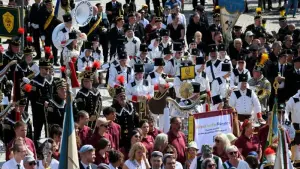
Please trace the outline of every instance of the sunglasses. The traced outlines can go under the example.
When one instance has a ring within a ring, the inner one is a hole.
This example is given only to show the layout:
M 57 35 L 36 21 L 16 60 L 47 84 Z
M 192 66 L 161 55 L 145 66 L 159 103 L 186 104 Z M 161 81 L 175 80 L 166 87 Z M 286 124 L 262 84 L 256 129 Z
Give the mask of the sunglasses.
M 236 150 L 235 152 L 231 152 L 228 154 L 233 155 L 235 154 L 235 156 L 238 152 Z
M 107 125 L 100 125 L 100 127 L 104 127 L 107 128 L 109 126 Z
M 216 167 L 216 164 L 210 164 L 209 163 L 208 168 L 211 168 Z
M 166 152 L 166 154 L 174 154 L 174 152 L 173 151 L 170 151 Z
M 142 136 L 136 135 L 133 136 L 136 138 L 140 138 Z
M 27 163 L 31 166 L 34 165 L 36 165 L 36 162 L 34 161 L 32 162 Z

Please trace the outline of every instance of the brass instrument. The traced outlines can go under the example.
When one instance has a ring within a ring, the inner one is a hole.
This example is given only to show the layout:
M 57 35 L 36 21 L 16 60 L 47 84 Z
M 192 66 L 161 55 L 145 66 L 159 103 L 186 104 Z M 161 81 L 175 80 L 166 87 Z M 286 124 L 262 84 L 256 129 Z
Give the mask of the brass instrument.
M 17 64 L 17 60 L 13 60 L 9 62 L 0 72 L 0 78 L 4 76 L 8 70 L 9 67 L 15 64 Z
M 7 106 L 5 109 L 1 111 L 0 116 L 0 120 L 6 119 L 5 118 L 7 115 L 9 111 L 13 106 L 15 104 L 11 103 L 8 105 Z
M 188 82 L 183 82 L 185 83 L 182 83 L 180 87 L 179 92 L 181 96 L 182 97 L 186 99 L 187 99 L 192 96 L 194 90 L 192 84 Z
M 108 85 L 107 86 L 107 90 L 110 96 L 113 98 L 115 97 L 115 88 L 111 87 Z
M 191 111 L 195 110 L 193 111 L 197 112 L 196 105 L 200 104 L 202 99 L 204 99 L 208 96 L 205 94 L 201 95 L 200 94 L 199 98 L 195 99 L 197 100 L 195 101 L 190 105 L 184 106 L 179 105 L 175 100 L 169 97 L 165 99 L 172 105 L 174 105 L 174 108 L 178 111 L 185 113 L 191 113 Z
M 257 86 L 257 88 L 256 86 L 254 90 L 259 100 L 261 100 L 265 98 L 268 94 L 267 90 L 261 87 Z

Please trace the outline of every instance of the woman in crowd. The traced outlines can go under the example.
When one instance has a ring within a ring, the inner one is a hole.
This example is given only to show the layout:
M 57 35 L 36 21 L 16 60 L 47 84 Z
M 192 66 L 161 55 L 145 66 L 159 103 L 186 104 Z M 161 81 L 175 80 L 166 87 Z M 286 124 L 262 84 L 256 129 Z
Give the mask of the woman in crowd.
M 151 157 L 150 156 L 153 150 L 154 144 L 154 140 L 152 136 L 150 135 L 148 135 L 149 129 L 149 127 L 148 120 L 144 119 L 140 121 L 140 127 L 142 131 L 141 135 L 142 133 L 141 143 L 143 143 L 143 144 L 147 150 L 147 157 Z
M 216 169 L 216 164 L 213 158 L 208 158 L 204 160 L 203 161 L 201 164 L 201 169 Z
M 175 147 L 173 145 L 169 144 L 168 144 L 164 152 L 163 151 L 164 156 L 166 154 L 173 154 L 175 158 L 176 159 L 177 159 L 177 151 Z M 176 169 L 183 169 L 183 167 L 181 163 L 177 161 L 176 160 L 175 168 Z
M 111 148 L 111 144 L 109 140 L 105 138 L 101 138 L 98 142 L 95 148 L 95 157 L 96 155 L 95 162 L 93 162 L 97 165 L 99 165 L 101 163 L 109 164 L 109 157 L 108 159 L 109 153 L 107 152 L 109 152 Z
M 221 158 L 223 162 L 228 160 L 228 155 L 227 157 L 226 149 L 230 146 L 230 142 L 227 137 L 227 135 L 223 133 L 220 133 L 216 135 L 214 139 L 215 145 L 214 143 L 213 150 L 213 154 L 220 157 Z
M 58 169 L 59 163 L 60 162 L 53 158 L 53 153 L 55 150 L 56 144 L 55 146 L 55 141 L 52 139 L 47 139 L 40 147 L 39 152 L 40 160 L 38 160 L 37 169 L 47 169 L 49 168 L 54 169 Z
M 52 126 L 50 130 L 50 136 L 53 140 L 55 143 L 55 145 L 53 153 L 53 158 L 56 158 L 54 159 L 59 160 L 59 154 L 61 138 L 62 133 L 62 129 L 59 125 L 55 124 L 53 125 Z
M 255 151 L 258 155 L 258 159 L 259 161 L 262 155 L 261 153 L 262 149 L 258 136 L 254 135 L 253 133 L 254 131 L 253 122 L 248 120 L 245 120 L 242 126 L 242 132 L 240 138 L 239 136 L 235 143 L 235 144 L 239 151 L 245 159 L 251 151 Z
M 129 142 L 125 142 L 123 147 L 119 150 L 123 153 L 125 161 L 127 158 L 128 160 L 128 155 L 130 150 L 133 144 L 134 145 L 136 143 L 141 141 L 141 135 L 139 131 L 135 129 L 136 130 L 134 130 L 130 133 L 129 134 L 130 139 L 131 137 L 131 141 Z
M 187 159 L 185 164 L 185 168 L 189 169 L 192 162 L 196 158 L 197 154 L 198 150 L 199 150 L 196 142 L 195 141 L 191 141 L 188 145 L 187 154 L 188 152 L 188 159 Z
M 200 57 L 204 57 L 205 55 L 206 53 L 207 55 L 207 46 L 203 41 L 203 36 L 201 32 L 197 31 L 194 36 L 194 40 L 197 45 L 197 47 L 200 51 Z
M 228 160 L 223 163 L 223 167 L 226 169 L 229 169 L 231 167 L 236 167 L 238 169 L 250 169 L 247 163 L 247 162 L 244 161 L 238 158 L 238 153 L 239 155 L 238 148 L 236 146 L 232 145 L 230 146 L 228 146 L 226 150 L 227 155 L 229 158 L 229 160 Z
M 258 169 L 259 165 L 259 163 L 257 159 L 257 157 L 250 155 L 248 155 L 245 160 L 247 162 L 250 169 Z
M 142 143 L 138 142 L 131 147 L 129 154 L 129 159 L 125 161 L 124 166 L 123 164 L 123 169 L 138 169 L 136 168 L 143 169 L 150 169 L 151 167 L 146 156 L 147 151 L 145 147 Z
M 114 169 L 121 167 L 121 169 L 124 161 L 124 156 L 121 152 L 114 150 L 113 150 L 109 152 L 109 167 L 112 168 L 116 168 Z
M 173 14 L 172 15 L 172 23 L 168 24 L 166 30 L 167 28 L 170 32 L 170 36 L 173 42 L 180 41 L 178 40 L 183 40 L 185 35 L 185 29 L 183 25 L 184 24 L 179 23 L 179 15 Z
M 231 145 L 235 145 L 235 143 L 237 139 L 237 137 L 232 133 L 228 133 L 227 135 L 226 133 L 228 140 L 229 140 Z
M 153 151 L 157 151 L 164 152 L 164 151 L 168 145 L 168 135 L 164 133 L 161 133 L 157 135 L 155 139 Z
M 112 136 L 108 133 L 107 134 L 108 122 L 106 119 L 107 118 L 98 118 L 96 124 L 96 126 L 94 132 L 91 137 L 89 141 L 89 144 L 93 145 L 93 147 L 96 147 L 98 142 L 101 138 L 105 138 L 109 140 L 112 145 L 110 146 L 113 148 L 114 148 Z
M 79 127 L 78 123 L 73 124 L 75 125 L 76 137 L 76 141 L 77 149 L 79 150 L 82 145 L 82 142 L 79 136 Z

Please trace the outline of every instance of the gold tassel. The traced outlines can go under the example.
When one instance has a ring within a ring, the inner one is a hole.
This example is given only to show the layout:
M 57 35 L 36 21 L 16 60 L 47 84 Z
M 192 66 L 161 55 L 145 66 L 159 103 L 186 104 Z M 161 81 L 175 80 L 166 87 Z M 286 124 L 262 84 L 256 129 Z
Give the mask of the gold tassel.
M 256 10 L 257 15 L 261 15 L 262 13 L 262 8 L 261 7 L 257 7 Z

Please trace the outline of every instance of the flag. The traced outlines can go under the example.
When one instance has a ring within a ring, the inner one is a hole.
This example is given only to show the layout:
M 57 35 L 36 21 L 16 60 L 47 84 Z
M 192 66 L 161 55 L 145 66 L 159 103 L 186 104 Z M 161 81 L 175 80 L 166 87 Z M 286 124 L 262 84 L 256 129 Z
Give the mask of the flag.
M 275 98 L 274 101 L 274 103 L 271 115 L 271 120 L 270 120 L 268 136 L 266 144 L 264 148 L 265 149 L 270 145 L 273 143 L 277 140 L 278 140 L 278 116 L 277 118 L 278 110 L 278 105 L 277 98 Z
M 289 150 L 288 148 L 286 136 L 285 131 L 283 128 L 280 128 L 278 134 L 278 146 L 276 154 L 275 164 L 274 165 L 274 169 L 293 169 L 293 167 L 290 159 L 288 154 Z
M 75 130 L 73 115 L 72 104 L 71 97 L 71 93 L 69 90 L 70 88 L 68 83 L 66 110 L 64 118 L 63 131 L 62 138 L 60 155 L 59 164 L 59 169 L 79 169 L 78 153 L 76 141 Z

